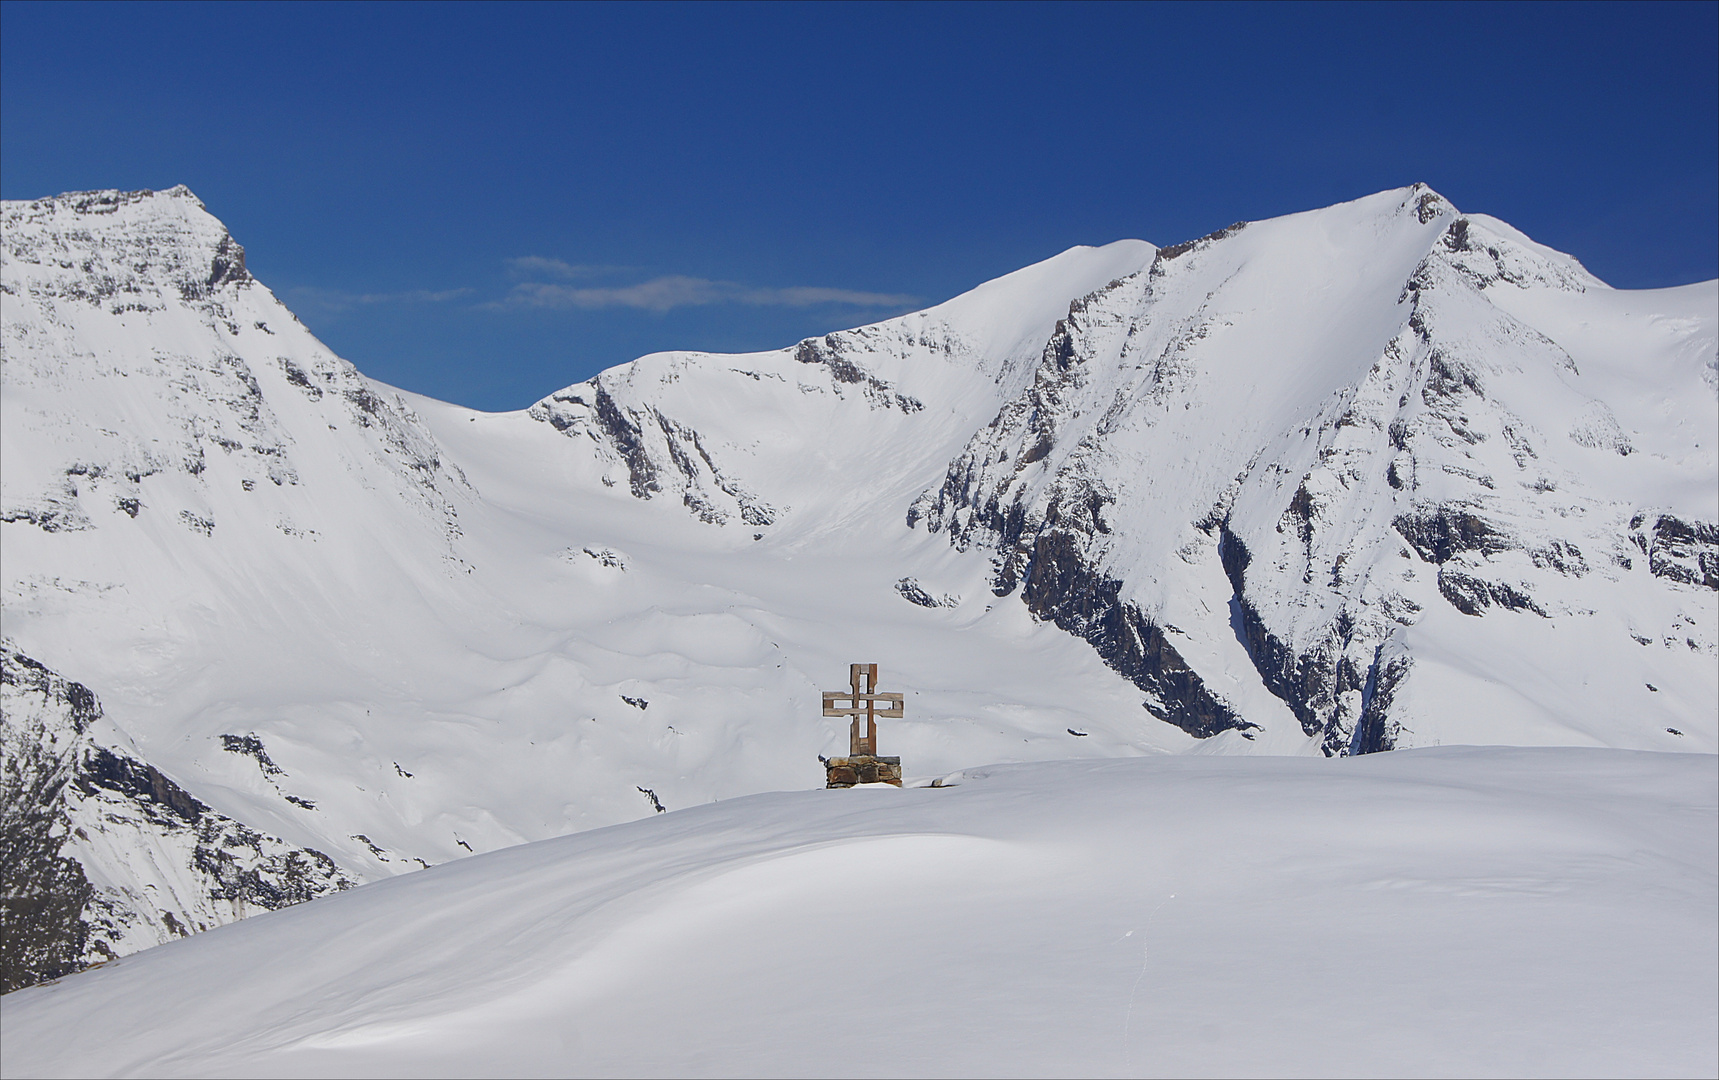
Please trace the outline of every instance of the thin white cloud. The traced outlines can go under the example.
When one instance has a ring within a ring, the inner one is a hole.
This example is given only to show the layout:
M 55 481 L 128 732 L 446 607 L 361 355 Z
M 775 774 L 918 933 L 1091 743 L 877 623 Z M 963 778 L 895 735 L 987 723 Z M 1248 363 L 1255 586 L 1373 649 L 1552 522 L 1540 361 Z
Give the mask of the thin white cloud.
M 574 280 L 629 272 L 635 268 L 616 266 L 580 264 L 572 264 L 560 259 L 537 256 L 526 256 L 506 260 L 512 274 L 516 277 L 552 277 L 567 280 Z
M 311 287 L 296 287 L 288 290 L 294 306 L 303 309 L 318 309 L 330 313 L 344 312 L 359 307 L 392 304 L 426 304 L 444 303 L 470 295 L 475 290 L 464 287 L 440 291 L 414 290 L 386 293 L 356 293 Z
M 850 290 L 802 286 L 763 291 L 771 298 L 764 300 L 745 299 L 741 302 L 778 304 L 786 306 L 799 307 L 833 303 L 869 307 L 886 307 L 909 306 L 919 303 L 918 297 L 901 294 L 887 294 Z
M 760 306 L 807 307 L 836 304 L 859 307 L 888 308 L 909 307 L 919 302 L 914 296 L 817 287 L 757 288 L 736 283 L 670 274 L 632 285 L 613 287 L 581 287 L 545 282 L 521 282 L 505 300 L 484 304 L 488 308 L 561 308 L 596 309 L 620 307 L 662 312 L 682 307 L 733 304 Z

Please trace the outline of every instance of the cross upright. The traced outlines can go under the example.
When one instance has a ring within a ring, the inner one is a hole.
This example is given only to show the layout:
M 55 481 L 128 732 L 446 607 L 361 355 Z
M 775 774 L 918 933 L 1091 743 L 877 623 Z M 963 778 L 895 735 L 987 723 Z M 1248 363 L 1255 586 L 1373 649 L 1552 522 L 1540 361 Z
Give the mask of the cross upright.
M 823 715 L 827 717 L 850 716 L 850 757 L 877 756 L 877 738 L 876 719 L 881 718 L 902 718 L 904 714 L 904 695 L 898 692 L 882 693 L 876 691 L 877 664 L 850 664 L 850 692 L 823 692 Z M 866 722 L 862 736 L 862 718 Z

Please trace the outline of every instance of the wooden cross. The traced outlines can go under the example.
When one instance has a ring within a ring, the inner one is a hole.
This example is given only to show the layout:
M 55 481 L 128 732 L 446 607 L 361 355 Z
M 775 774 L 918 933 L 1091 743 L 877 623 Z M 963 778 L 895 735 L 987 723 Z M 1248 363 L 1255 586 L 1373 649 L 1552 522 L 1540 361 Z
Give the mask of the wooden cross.
M 877 752 L 876 723 L 877 718 L 902 718 L 904 714 L 903 693 L 878 693 L 875 688 L 878 664 L 850 664 L 850 692 L 823 692 L 823 715 L 827 717 L 850 716 L 850 757 L 866 755 L 875 757 Z M 865 734 L 861 734 L 861 718 L 865 719 Z

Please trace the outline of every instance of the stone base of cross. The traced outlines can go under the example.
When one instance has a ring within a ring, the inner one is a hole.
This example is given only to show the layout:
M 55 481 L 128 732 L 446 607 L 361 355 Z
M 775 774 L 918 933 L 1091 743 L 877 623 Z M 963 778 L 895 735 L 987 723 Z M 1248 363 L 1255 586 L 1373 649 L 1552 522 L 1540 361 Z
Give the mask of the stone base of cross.
M 876 690 L 877 668 L 875 664 L 850 664 L 850 688 L 848 692 L 823 692 L 823 715 L 827 717 L 850 716 L 850 751 L 848 757 L 826 759 L 827 788 L 844 788 L 863 783 L 889 783 L 899 787 L 902 783 L 900 757 L 881 757 L 877 755 L 877 718 L 902 718 L 904 714 L 904 695 L 897 692 L 881 693 Z
M 878 783 L 887 783 L 898 787 L 902 786 L 900 757 L 880 757 L 869 755 L 826 759 L 827 788 L 848 788 L 857 784 Z

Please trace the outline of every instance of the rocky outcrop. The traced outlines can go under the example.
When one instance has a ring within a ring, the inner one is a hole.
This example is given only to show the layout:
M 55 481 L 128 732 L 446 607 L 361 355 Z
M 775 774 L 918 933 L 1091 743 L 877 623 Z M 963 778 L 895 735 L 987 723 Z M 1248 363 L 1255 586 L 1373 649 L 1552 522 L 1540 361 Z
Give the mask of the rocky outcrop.
M 134 753 L 98 742 L 92 729 L 103 714 L 89 689 L 54 672 L 7 642 L 0 646 L 0 746 L 5 755 L 0 780 L 0 915 L 4 920 L 0 989 L 8 991 L 57 977 L 177 937 L 350 887 L 355 882 L 325 854 L 268 836 L 214 810 Z
M 1054 530 L 1037 534 L 1026 560 L 1022 599 L 1034 616 L 1088 640 L 1103 661 L 1147 694 L 1143 705 L 1152 715 L 1202 739 L 1232 729 L 1246 733 L 1255 727 L 1212 691 L 1170 643 L 1163 629 L 1143 614 L 1137 605 L 1121 599 L 1122 581 L 1095 571 L 1074 531 Z
M 61 853 L 68 829 L 63 794 L 77 773 L 86 730 L 100 715 L 99 705 L 87 688 L 59 677 L 6 642 L 0 645 L 0 701 L 6 707 L 0 718 L 0 863 L 5 875 L 0 882 L 0 993 L 75 971 L 85 966 L 89 934 L 82 917 L 93 894 L 80 862 Z
M 1719 524 L 1685 520 L 1667 514 L 1637 514 L 1630 522 L 1630 539 L 1648 558 L 1651 572 L 1656 576 L 1680 583 L 1719 590 Z
M 570 437 L 586 437 L 605 458 L 625 469 L 631 494 L 646 501 L 664 493 L 678 494 L 689 511 L 708 524 L 722 525 L 735 518 L 748 525 L 772 525 L 779 512 L 718 465 L 698 431 L 675 421 L 656 408 L 635 408 L 622 404 L 601 377 L 556 393 L 532 406 L 528 414 Z

